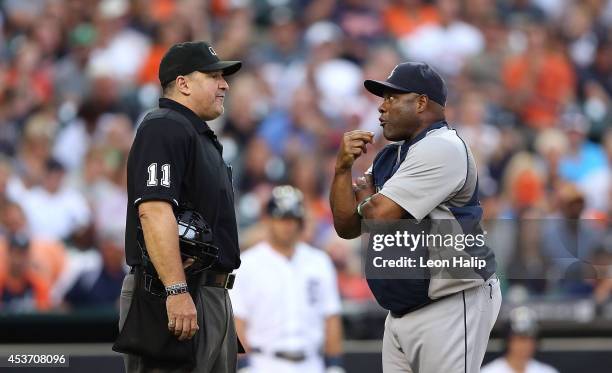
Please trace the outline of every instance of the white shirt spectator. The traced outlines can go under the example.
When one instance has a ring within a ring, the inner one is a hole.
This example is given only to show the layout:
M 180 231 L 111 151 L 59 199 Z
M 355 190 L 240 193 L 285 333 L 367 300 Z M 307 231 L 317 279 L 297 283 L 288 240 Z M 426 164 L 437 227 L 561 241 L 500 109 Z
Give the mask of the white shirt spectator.
M 432 24 L 424 25 L 413 32 L 407 35 L 398 41 L 399 47 L 403 54 L 410 60 L 424 62 L 428 63 L 439 70 L 441 74 L 454 76 L 460 72 L 467 58 L 478 54 L 485 48 L 485 40 L 481 32 L 475 27 L 464 22 L 456 21 L 447 26 Z
M 78 170 L 82 165 L 91 143 L 91 137 L 87 132 L 84 122 L 81 120 L 76 120 L 71 122 L 59 132 L 53 147 L 53 156 L 57 159 L 70 171 Z
M 88 70 L 92 76 L 110 76 L 119 81 L 132 81 L 138 72 L 149 52 L 150 44 L 147 38 L 140 33 L 130 29 L 125 29 L 114 36 L 105 48 L 99 48 L 92 51 L 88 66 Z
M 127 192 L 121 187 L 107 180 L 101 180 L 92 187 L 92 203 L 94 212 L 93 217 L 95 226 L 97 232 L 119 236 L 124 236 L 125 232 L 125 222 L 127 214 L 127 207 L 128 199 Z
M 481 373 L 516 373 L 516 371 L 511 368 L 507 361 L 504 357 L 501 357 L 481 368 Z M 558 373 L 560 372 L 553 367 L 535 360 L 530 360 L 527 364 L 526 368 L 523 373 Z
M 261 242 L 241 255 L 242 264 L 238 271 L 234 288 L 230 292 L 235 316 L 246 321 L 246 337 L 250 346 L 266 351 L 293 351 L 302 350 L 313 354 L 317 352 L 323 343 L 324 336 L 325 318 L 340 312 L 340 301 L 337 288 L 336 275 L 332 262 L 325 253 L 304 243 L 298 243 L 292 257 L 288 258 L 275 250 L 266 242 Z
M 56 193 L 52 194 L 42 187 L 36 187 L 24 192 L 17 200 L 24 210 L 28 220 L 30 230 L 39 236 L 45 238 L 57 240 L 62 240 L 67 238 L 75 230 L 87 224 L 90 220 L 91 213 L 88 205 L 84 197 L 75 190 L 68 188 L 63 188 Z

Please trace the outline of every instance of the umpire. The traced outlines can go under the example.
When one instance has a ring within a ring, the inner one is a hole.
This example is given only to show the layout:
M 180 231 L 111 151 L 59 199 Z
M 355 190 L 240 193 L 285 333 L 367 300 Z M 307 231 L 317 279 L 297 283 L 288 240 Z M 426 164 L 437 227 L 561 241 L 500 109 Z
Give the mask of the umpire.
M 229 87 L 224 77 L 241 69 L 240 61 L 221 61 L 212 47 L 204 42 L 186 42 L 172 46 L 161 60 L 159 76 L 164 95 L 159 101 L 159 108 L 148 114 L 139 127 L 128 158 L 128 212 L 126 226 L 126 261 L 133 269 L 124 280 L 120 302 L 120 329 L 123 328 L 132 300 L 137 270 L 143 263 L 138 238 L 141 229 L 148 254 L 166 290 L 165 307 L 167 314 L 167 329 L 180 341 L 192 340 L 195 357 L 189 370 L 195 372 L 235 372 L 238 346 L 228 289 L 234 276 L 229 274 L 240 265 L 238 239 L 230 168 L 223 161 L 221 144 L 206 122 L 220 116 L 224 111 L 224 99 Z M 218 258 L 212 268 L 203 272 L 194 286 L 186 277 L 184 269 L 189 263 L 184 262 L 180 253 L 176 211 L 186 207 L 198 212 L 209 225 L 212 231 L 214 245 L 220 249 Z M 142 356 L 126 354 L 124 358 L 127 372 L 172 371 L 177 369 L 160 369 Z
M 373 140 L 373 134 L 365 131 L 352 131 L 345 134 L 337 157 L 330 198 L 336 231 L 342 238 L 356 238 L 362 233 L 362 219 L 377 221 L 407 219 L 439 226 L 450 220 L 465 225 L 464 232 L 481 232 L 480 221 L 483 213 L 478 199 L 478 180 L 475 161 L 469 148 L 446 122 L 444 109 L 447 92 L 444 81 L 431 67 L 423 63 L 406 62 L 396 66 L 386 81 L 365 80 L 365 89 L 384 99 L 378 108 L 384 137 L 392 142 L 378 153 L 369 172 L 352 188 L 352 165 Z M 494 253 L 486 246 L 469 245 L 463 248 L 451 247 L 446 252 L 483 261 L 487 265 L 460 279 L 456 276 L 411 278 L 399 277 L 394 278 L 369 276 L 368 283 L 379 304 L 389 311 L 385 325 L 382 356 L 384 373 L 479 373 L 491 329 L 497 317 L 501 302 L 501 293 L 495 271 Z M 428 256 L 440 247 L 434 244 L 430 247 L 422 243 L 418 252 Z M 404 255 L 407 251 L 402 248 L 398 251 Z

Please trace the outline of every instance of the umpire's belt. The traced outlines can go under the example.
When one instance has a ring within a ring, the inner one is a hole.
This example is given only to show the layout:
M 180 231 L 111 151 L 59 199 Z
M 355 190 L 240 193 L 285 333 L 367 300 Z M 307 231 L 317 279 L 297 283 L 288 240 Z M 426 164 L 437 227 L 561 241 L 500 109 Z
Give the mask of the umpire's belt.
M 301 351 L 278 351 L 274 352 L 269 352 L 269 355 L 296 363 L 306 360 L 307 356 L 305 352 Z M 256 347 L 252 347 L 249 352 L 262 354 L 264 353 L 261 349 Z
M 232 290 L 236 275 L 233 273 L 228 273 L 209 271 L 203 271 L 199 280 L 199 286 L 217 287 Z M 160 287 L 161 281 L 146 273 L 143 273 L 145 290 L 155 294 L 158 293 L 165 294 L 165 289 L 162 285 Z M 135 267 L 131 267 L 130 274 L 136 273 Z
M 216 287 L 227 289 L 232 289 L 235 279 L 236 275 L 233 273 L 228 273 L 209 271 L 202 271 L 202 277 L 199 282 L 201 286 Z

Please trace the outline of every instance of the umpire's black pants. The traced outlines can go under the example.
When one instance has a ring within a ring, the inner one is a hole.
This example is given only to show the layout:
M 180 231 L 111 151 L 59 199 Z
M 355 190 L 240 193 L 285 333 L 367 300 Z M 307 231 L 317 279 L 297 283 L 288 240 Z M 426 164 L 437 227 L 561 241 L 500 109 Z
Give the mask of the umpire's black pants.
M 194 337 L 196 345 L 196 367 L 189 372 L 200 373 L 236 373 L 237 339 L 230 298 L 226 289 L 200 286 L 198 297 L 196 303 L 199 330 Z M 177 369 L 171 370 L 147 367 L 147 361 L 137 356 L 124 354 L 124 361 L 127 373 L 149 372 L 154 373 L 173 373 L 186 372 L 185 370 Z M 120 300 L 120 312 L 119 329 L 123 327 L 131 303 L 134 286 L 134 274 L 129 274 L 124 278 Z

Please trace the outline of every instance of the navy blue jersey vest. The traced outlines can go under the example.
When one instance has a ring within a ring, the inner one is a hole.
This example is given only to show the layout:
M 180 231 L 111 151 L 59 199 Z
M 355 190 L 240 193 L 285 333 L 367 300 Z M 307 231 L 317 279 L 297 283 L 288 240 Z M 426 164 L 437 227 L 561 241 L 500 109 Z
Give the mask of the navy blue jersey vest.
M 395 314 L 402 315 L 434 302 L 428 295 L 430 279 L 424 278 L 422 279 L 368 279 L 368 283 L 372 292 L 380 305 Z M 384 185 L 395 173 L 405 159 L 410 147 L 425 137 L 427 132 L 449 126 L 446 121 L 440 121 L 433 124 L 419 133 L 410 141 L 406 141 L 402 144 L 389 144 L 378 153 L 374 160 L 372 170 L 373 181 L 377 191 L 381 190 Z M 462 206 L 449 206 L 450 211 L 460 224 L 464 233 L 478 234 L 482 232 L 480 221 L 482 217 L 482 210 L 478 197 L 478 179 L 474 191 L 469 201 Z M 488 247 L 469 246 L 464 250 L 471 255 L 486 259 L 487 267 L 481 270 L 476 270 L 482 279 L 488 279 L 495 271 L 494 255 Z M 469 159 L 467 147 L 464 142 L 466 151 L 467 165 L 469 170 Z M 427 257 L 427 250 L 422 248 L 418 252 Z M 414 219 L 407 212 L 403 219 Z M 468 170 L 466 170 L 466 179 L 463 188 L 468 178 Z

